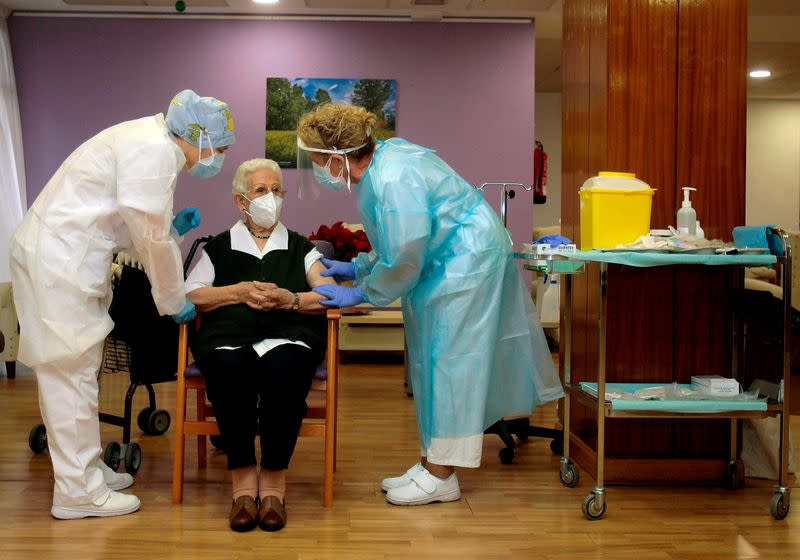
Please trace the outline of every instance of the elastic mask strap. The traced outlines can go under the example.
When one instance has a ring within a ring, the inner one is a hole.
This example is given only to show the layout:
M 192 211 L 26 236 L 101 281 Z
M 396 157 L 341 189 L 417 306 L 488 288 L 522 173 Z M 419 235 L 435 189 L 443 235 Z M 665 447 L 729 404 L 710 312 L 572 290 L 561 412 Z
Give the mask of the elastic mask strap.
M 248 201 L 249 204 L 252 204 L 253 201 L 250 199 L 245 195 L 241 193 L 239 193 L 244 199 Z M 252 215 L 250 211 L 249 210 L 249 205 L 248 206 L 244 211 L 248 216 L 252 217 Z
M 344 154 L 344 158 L 347 171 L 347 188 L 348 192 L 351 192 L 351 177 L 349 163 L 349 158 L 347 154 Z
M 334 178 L 331 171 L 332 153 L 325 166 L 326 172 L 330 178 L 337 182 L 343 178 L 344 170 L 344 166 L 340 167 L 340 174 Z M 349 171 L 349 164 L 348 169 Z M 345 158 L 346 160 L 346 155 Z
M 212 151 L 211 158 L 214 154 L 214 150 L 211 144 L 210 135 L 208 132 L 202 132 L 198 144 L 198 163 L 205 165 L 210 165 L 211 162 L 207 163 L 202 163 L 203 158 L 202 157 L 202 140 L 205 135 L 208 141 L 209 147 Z

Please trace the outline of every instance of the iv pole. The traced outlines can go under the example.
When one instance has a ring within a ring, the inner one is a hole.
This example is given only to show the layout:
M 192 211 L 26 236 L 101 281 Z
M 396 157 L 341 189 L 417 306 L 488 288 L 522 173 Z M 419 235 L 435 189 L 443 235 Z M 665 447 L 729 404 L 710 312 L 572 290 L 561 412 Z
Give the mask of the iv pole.
M 500 212 L 504 227 L 507 227 L 507 200 L 515 198 L 515 192 L 512 187 L 518 187 L 528 191 L 532 191 L 532 186 L 528 186 L 521 183 L 497 182 L 486 182 L 477 187 L 477 190 L 484 192 L 485 187 L 490 186 L 497 186 L 501 187 Z

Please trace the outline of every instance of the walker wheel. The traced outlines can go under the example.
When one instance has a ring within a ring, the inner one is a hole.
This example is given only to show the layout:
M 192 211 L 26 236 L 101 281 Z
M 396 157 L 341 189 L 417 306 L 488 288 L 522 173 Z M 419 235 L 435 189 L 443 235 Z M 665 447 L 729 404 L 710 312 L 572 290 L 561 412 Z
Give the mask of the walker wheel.
M 560 472 L 560 478 L 563 485 L 567 487 L 575 487 L 579 483 L 580 477 L 578 468 L 570 461 Z
M 103 460 L 106 464 L 109 467 L 113 470 L 116 471 L 119 466 L 120 461 L 121 447 L 119 443 L 115 442 L 111 442 L 104 448 Z
M 125 469 L 127 473 L 133 476 L 137 473 L 141 465 L 142 455 L 140 446 L 136 443 L 126 444 L 125 456 L 124 459 Z
M 45 425 L 41 424 L 37 424 L 30 430 L 28 442 L 30 448 L 34 453 L 39 454 L 43 452 L 47 447 L 47 434 Z
M 552 439 L 549 445 L 551 451 L 554 455 L 559 456 L 563 455 L 564 446 L 563 444 L 563 440 L 559 439 Z
M 773 495 L 770 505 L 771 513 L 776 520 L 782 520 L 788 515 L 790 507 L 790 497 L 782 492 L 776 491 Z
M 150 417 L 154 410 L 154 409 L 150 407 L 146 407 L 141 410 L 137 416 L 137 425 L 142 432 L 146 434 L 151 434 L 150 430 L 149 421 Z
M 148 421 L 148 433 L 155 435 L 161 435 L 167 431 L 171 423 L 171 419 L 169 413 L 163 409 L 155 409 L 150 415 Z
M 604 501 L 602 507 L 598 506 L 597 496 L 594 492 L 590 492 L 583 500 L 582 511 L 585 516 L 588 520 L 599 520 L 604 516 L 606 509 L 606 505 Z
M 501 463 L 507 465 L 512 464 L 515 454 L 515 449 L 508 447 L 500 449 L 499 454 L 498 453 Z

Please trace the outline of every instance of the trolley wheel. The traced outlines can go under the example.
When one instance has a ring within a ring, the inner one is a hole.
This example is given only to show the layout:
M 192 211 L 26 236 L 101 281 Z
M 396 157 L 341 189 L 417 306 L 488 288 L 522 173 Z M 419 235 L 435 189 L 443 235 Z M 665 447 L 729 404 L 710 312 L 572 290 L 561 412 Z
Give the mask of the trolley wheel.
M 224 440 L 222 436 L 220 435 L 211 435 L 209 438 L 212 444 L 215 448 L 219 450 L 224 451 Z
M 502 464 L 512 464 L 514 458 L 515 452 L 514 448 L 506 447 L 499 451 L 499 457 Z
M 559 456 L 563 455 L 564 446 L 563 444 L 563 440 L 559 439 L 552 439 L 549 445 L 551 452 L 555 455 Z
M 171 423 L 171 419 L 169 413 L 163 409 L 156 409 L 149 414 L 148 425 L 149 430 L 147 433 L 155 435 L 161 435 L 167 431 Z
M 150 407 L 146 407 L 141 410 L 137 416 L 137 425 L 142 432 L 146 434 L 150 434 L 150 430 L 149 421 L 151 415 L 154 411 L 154 409 Z
M 43 452 L 47 447 L 47 434 L 45 425 L 41 424 L 36 424 L 31 430 L 29 434 L 28 443 L 30 448 L 34 453 L 39 454 Z
M 126 444 L 126 447 L 124 459 L 125 469 L 128 474 L 136 475 L 141 465 L 142 454 L 139 444 L 135 443 Z
M 604 516 L 606 509 L 606 505 L 604 501 L 602 507 L 597 506 L 597 496 L 594 491 L 588 494 L 584 499 L 582 505 L 582 512 L 588 520 L 599 520 Z
M 737 490 L 745 486 L 745 472 L 744 463 L 740 460 L 738 460 L 729 462 L 728 466 L 726 479 L 727 487 L 732 490 Z
M 120 461 L 121 447 L 119 443 L 115 442 L 111 442 L 104 448 L 103 460 L 112 470 L 116 471 L 119 465 Z
M 789 496 L 781 492 L 777 491 L 773 495 L 770 505 L 770 509 L 773 516 L 776 520 L 782 520 L 788 515 L 790 507 L 790 500 Z
M 574 487 L 578 485 L 580 478 L 579 470 L 571 460 L 566 466 L 565 469 L 560 471 L 560 478 L 563 485 L 567 487 Z

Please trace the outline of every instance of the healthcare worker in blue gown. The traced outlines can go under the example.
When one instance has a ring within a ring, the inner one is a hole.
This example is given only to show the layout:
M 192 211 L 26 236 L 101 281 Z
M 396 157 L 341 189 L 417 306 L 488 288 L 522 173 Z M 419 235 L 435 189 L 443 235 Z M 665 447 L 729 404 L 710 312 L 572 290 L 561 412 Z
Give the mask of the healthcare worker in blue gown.
M 339 281 L 353 279 L 355 286 L 324 285 L 313 289 L 327 298 L 321 304 L 344 307 L 366 302 L 382 307 L 401 297 L 409 359 L 408 368 L 414 392 L 422 459 L 402 475 L 382 480 L 388 502 L 398 505 L 414 505 L 459 500 L 461 493 L 454 467 L 479 467 L 484 429 L 505 416 L 530 414 L 536 406 L 564 395 L 542 330 L 514 259 L 511 240 L 496 213 L 479 193 L 431 150 L 397 138 L 378 143 L 371 134 L 377 118 L 364 109 L 345 104 L 324 104 L 302 117 L 298 127 L 298 169 L 301 192 L 307 193 L 312 181 L 334 190 L 354 190 L 362 222 L 374 250 L 359 255 L 350 262 L 326 261 L 327 273 Z
M 64 161 L 31 206 L 10 242 L 10 263 L 14 300 L 21 325 L 19 360 L 33 368 L 37 377 L 40 407 L 46 430 L 55 481 L 51 514 L 60 519 L 115 516 L 137 511 L 141 503 L 135 495 L 118 492 L 134 483 L 130 474 L 114 472 L 102 462 L 99 425 L 97 372 L 102 362 L 103 342 L 114 326 L 107 310 L 111 300 L 111 266 L 113 254 L 125 252 L 129 259 L 140 262 L 149 278 L 156 307 L 162 315 L 172 315 L 177 322 L 194 317 L 194 306 L 185 298 L 182 259 L 177 240 L 199 222 L 199 213 L 190 207 L 173 216 L 173 197 L 178 174 L 186 168 L 190 174 L 204 178 L 215 176 L 221 168 L 226 148 L 236 140 L 229 106 L 213 97 L 202 97 L 186 89 L 173 98 L 167 112 L 114 125 L 83 143 Z

